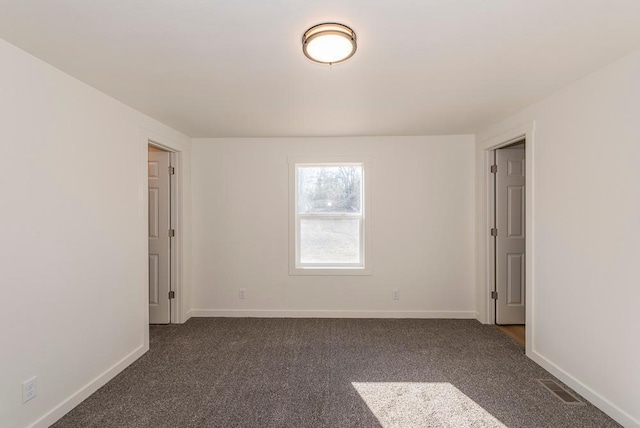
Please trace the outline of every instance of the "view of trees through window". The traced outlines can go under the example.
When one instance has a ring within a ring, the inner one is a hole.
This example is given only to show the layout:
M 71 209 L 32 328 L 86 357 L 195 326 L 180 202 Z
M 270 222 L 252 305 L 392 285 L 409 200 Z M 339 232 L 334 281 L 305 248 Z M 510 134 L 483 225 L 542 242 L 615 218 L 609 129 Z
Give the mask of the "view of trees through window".
M 298 213 L 320 213 L 324 212 L 345 213 L 361 213 L 361 193 L 362 167 L 358 165 L 348 165 L 344 166 L 318 166 L 298 167 Z
M 362 188 L 362 180 L 363 170 L 362 165 L 346 165 L 308 166 L 298 166 L 296 189 L 297 194 L 298 248 L 298 260 L 300 264 L 331 265 L 341 266 L 348 265 L 355 266 L 361 264 Z

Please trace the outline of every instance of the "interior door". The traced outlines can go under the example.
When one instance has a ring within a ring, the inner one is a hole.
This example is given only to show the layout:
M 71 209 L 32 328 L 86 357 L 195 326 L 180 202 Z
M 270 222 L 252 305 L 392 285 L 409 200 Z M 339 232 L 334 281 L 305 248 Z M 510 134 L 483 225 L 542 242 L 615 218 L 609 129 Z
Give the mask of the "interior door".
M 525 324 L 525 149 L 524 144 L 518 145 L 496 150 L 496 227 L 497 231 L 496 242 L 496 289 L 497 293 L 496 308 L 496 324 Z
M 149 323 L 154 324 L 168 324 L 170 320 L 170 301 L 169 297 L 170 285 L 170 178 L 169 170 L 170 164 L 170 153 L 165 151 L 149 146 L 148 179 L 149 194 L 148 198 L 149 210 L 148 228 L 149 256 Z

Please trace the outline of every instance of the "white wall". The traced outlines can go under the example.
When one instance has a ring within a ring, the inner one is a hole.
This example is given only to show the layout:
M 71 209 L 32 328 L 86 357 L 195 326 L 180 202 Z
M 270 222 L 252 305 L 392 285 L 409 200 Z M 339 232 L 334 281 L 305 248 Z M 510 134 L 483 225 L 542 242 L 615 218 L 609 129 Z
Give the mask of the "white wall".
M 0 251 L 0 284 L 3 300 L 0 316 L 0 426 L 9 427 L 40 426 L 47 426 L 145 351 L 146 314 L 146 161 L 146 139 L 150 136 L 188 148 L 190 143 L 186 137 L 144 116 L 20 50 L 0 40 L 0 144 L 3 161 L 0 182 L 0 217 L 3 230 Z M 38 376 L 38 397 L 25 404 L 21 404 L 21 382 L 34 375 Z
M 192 314 L 199 316 L 310 316 L 379 317 L 475 317 L 474 278 L 474 136 L 449 136 L 445 137 L 391 137 L 259 139 L 193 139 L 193 267 Z M 288 276 L 288 157 L 307 155 L 360 155 L 370 157 L 373 163 L 373 228 L 373 274 L 369 276 Z M 246 288 L 246 300 L 238 300 L 239 288 Z M 392 300 L 392 289 L 400 290 L 400 301 Z
M 563 90 L 551 97 L 483 131 L 477 138 L 479 144 L 520 124 L 535 121 L 534 142 L 534 220 L 533 349 L 528 351 L 535 360 L 570 384 L 625 426 L 640 426 L 640 357 L 639 322 L 640 280 L 638 274 L 640 254 L 640 143 L 638 128 L 640 105 L 640 52 L 636 52 Z M 483 313 L 483 302 L 478 301 L 478 312 Z

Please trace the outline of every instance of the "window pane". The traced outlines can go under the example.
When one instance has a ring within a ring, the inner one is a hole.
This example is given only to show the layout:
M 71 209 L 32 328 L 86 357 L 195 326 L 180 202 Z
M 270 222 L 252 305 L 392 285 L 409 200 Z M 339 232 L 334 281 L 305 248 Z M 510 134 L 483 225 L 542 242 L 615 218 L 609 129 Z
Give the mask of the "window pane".
M 300 219 L 300 263 L 360 263 L 360 219 L 337 219 L 315 218 L 313 219 Z
M 344 166 L 298 166 L 298 213 L 361 213 L 362 165 L 346 165 Z

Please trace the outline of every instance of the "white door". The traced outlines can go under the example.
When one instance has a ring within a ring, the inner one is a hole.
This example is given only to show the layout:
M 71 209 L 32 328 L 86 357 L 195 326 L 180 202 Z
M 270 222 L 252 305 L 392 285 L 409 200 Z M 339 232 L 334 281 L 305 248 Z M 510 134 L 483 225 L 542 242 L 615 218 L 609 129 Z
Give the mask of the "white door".
M 154 324 L 168 324 L 170 320 L 170 301 L 169 297 L 170 287 L 170 177 L 169 169 L 170 165 L 170 153 L 165 151 L 149 146 L 148 180 L 149 194 L 148 198 L 149 212 L 148 226 L 149 246 L 149 323 Z
M 496 227 L 497 231 L 496 244 L 496 289 L 497 293 L 496 310 L 496 324 L 525 324 L 525 149 L 523 144 L 517 146 L 496 150 Z

